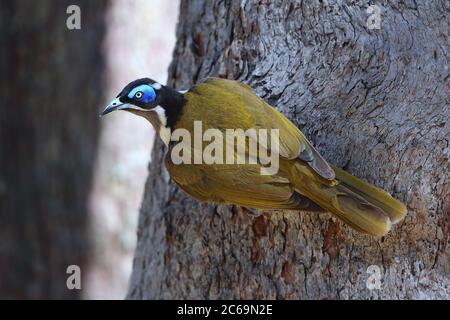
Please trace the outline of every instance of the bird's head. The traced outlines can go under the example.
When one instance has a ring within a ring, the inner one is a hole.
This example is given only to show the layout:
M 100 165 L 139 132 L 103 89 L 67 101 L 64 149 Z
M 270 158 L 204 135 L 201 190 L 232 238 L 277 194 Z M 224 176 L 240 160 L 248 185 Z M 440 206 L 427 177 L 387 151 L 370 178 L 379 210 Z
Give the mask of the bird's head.
M 163 96 L 163 86 L 154 80 L 147 78 L 143 78 L 134 81 L 128 84 L 119 94 L 114 100 L 110 102 L 106 108 L 101 113 L 102 116 L 117 110 L 125 110 L 130 111 L 134 110 L 145 111 L 150 111 L 162 103 Z

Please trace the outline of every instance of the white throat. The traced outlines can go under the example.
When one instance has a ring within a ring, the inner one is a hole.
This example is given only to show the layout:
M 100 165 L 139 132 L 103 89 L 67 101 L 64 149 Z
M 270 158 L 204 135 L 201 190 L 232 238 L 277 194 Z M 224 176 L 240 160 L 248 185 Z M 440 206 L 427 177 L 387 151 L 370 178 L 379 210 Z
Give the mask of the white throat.
M 171 130 L 167 125 L 167 117 L 164 108 L 158 105 L 158 106 L 150 110 L 151 111 L 156 113 L 160 122 L 159 134 L 162 141 L 168 146 L 170 142 L 171 136 Z

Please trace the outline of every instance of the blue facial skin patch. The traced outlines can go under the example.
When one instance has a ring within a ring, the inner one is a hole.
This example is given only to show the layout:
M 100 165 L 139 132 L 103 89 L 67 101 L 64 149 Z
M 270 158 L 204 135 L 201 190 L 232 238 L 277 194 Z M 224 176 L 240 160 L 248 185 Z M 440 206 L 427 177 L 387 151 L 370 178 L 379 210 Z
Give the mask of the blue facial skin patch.
M 139 99 L 135 98 L 136 99 L 146 104 L 151 102 L 155 100 L 156 96 L 155 90 L 149 85 L 145 85 L 145 84 L 137 87 L 130 91 L 129 95 L 128 93 L 128 98 L 133 99 L 134 99 L 135 96 L 138 91 L 139 93 L 139 91 L 143 93 L 142 97 Z

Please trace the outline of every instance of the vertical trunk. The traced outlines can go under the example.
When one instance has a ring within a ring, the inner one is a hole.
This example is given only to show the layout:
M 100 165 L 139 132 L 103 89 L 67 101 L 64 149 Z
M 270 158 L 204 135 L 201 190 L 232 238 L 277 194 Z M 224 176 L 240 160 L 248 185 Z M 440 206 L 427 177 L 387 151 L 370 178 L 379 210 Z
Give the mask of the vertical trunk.
M 164 149 L 159 142 L 155 147 L 139 223 L 138 242 L 129 294 L 131 299 L 154 298 L 261 298 L 305 299 L 314 298 L 450 298 L 448 246 L 449 208 L 449 121 L 448 18 L 449 8 L 445 1 L 407 2 L 378 1 L 381 12 L 381 29 L 367 29 L 369 1 L 204 1 L 183 1 L 177 35 L 178 40 L 168 82 L 182 90 L 209 75 L 241 80 L 253 86 L 259 95 L 276 107 L 297 124 L 330 162 L 388 191 L 408 205 L 409 215 L 388 236 L 378 239 L 356 233 L 328 214 L 302 213 L 289 211 L 252 213 L 243 208 L 201 205 L 189 199 L 168 180 L 162 161 Z M 369 290 L 366 285 L 371 265 L 380 267 L 381 290 Z
M 0 159 L 1 163 L 0 184 L 0 232 L 2 240 L 0 246 L 0 298 L 79 298 L 79 291 L 69 291 L 66 286 L 66 268 L 72 264 L 78 265 L 84 270 L 89 247 L 87 230 L 88 222 L 86 207 L 87 196 L 90 189 L 91 173 L 97 144 L 98 122 L 97 110 L 102 97 L 102 85 L 101 76 L 103 72 L 101 49 L 104 27 L 102 16 L 106 1 L 75 1 L 81 7 L 81 30 L 70 31 L 66 26 L 66 9 L 73 1 L 12 1 L 0 0 L 0 75 L 1 79 L 0 138 Z

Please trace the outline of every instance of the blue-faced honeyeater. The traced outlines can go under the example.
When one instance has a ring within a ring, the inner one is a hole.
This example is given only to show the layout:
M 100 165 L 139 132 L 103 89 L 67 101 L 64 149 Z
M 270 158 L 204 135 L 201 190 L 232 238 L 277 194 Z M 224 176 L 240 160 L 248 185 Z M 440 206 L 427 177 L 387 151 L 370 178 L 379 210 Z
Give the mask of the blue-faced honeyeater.
M 236 81 L 214 78 L 209 78 L 184 92 L 180 92 L 147 78 L 131 81 L 103 111 L 102 115 L 118 110 L 124 110 L 145 118 L 150 122 L 168 147 L 165 163 L 167 169 L 174 182 L 190 196 L 202 202 L 232 204 L 255 209 L 282 209 L 312 211 L 329 211 L 354 229 L 375 236 L 385 235 L 393 225 L 403 219 L 407 212 L 404 205 L 384 191 L 328 163 L 319 153 L 296 126 L 278 111 L 256 95 L 250 86 Z M 200 164 L 179 163 L 175 164 L 170 155 L 176 144 L 171 137 L 171 133 L 178 129 L 182 128 L 193 134 L 195 121 L 201 121 L 203 130 L 216 129 L 224 133 L 228 129 L 279 129 L 279 169 L 275 174 L 267 175 L 261 174 L 262 163 L 228 164 L 224 163 Z

